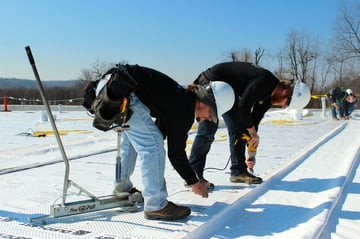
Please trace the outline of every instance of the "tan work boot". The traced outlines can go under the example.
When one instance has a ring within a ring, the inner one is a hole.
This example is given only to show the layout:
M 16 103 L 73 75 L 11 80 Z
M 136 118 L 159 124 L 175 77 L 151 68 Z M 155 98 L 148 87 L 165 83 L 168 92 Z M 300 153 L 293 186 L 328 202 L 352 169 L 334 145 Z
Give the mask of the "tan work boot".
M 182 219 L 190 215 L 191 211 L 189 207 L 185 206 L 179 206 L 169 201 L 166 207 L 160 210 L 154 211 L 144 211 L 144 215 L 146 219 L 153 220 L 177 220 Z
M 246 171 L 246 172 L 243 173 L 235 176 L 231 176 L 230 179 L 231 182 L 236 183 L 242 183 L 257 184 L 261 184 L 262 182 L 262 178 L 258 177 L 255 176 Z

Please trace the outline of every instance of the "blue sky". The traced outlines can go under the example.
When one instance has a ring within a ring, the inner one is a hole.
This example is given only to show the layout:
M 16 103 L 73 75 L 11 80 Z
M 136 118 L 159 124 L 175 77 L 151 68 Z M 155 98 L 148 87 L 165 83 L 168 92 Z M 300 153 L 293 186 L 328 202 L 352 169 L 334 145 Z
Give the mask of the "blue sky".
M 201 71 L 217 63 L 228 60 L 224 55 L 231 51 L 245 48 L 254 50 L 260 47 L 265 49 L 265 53 L 274 55 L 285 46 L 288 33 L 293 30 L 303 32 L 327 44 L 333 34 L 333 30 L 340 4 L 340 0 L 172 0 L 62 0 L 57 1 L 33 0 L 0 0 L 0 77 L 9 77 L 34 79 L 33 73 L 25 52 L 24 47 L 30 45 L 42 80 L 67 80 L 79 78 L 83 69 L 90 68 L 96 61 L 109 63 L 125 60 L 132 64 L 138 64 L 157 69 L 172 77 L 180 83 L 191 83 Z M 264 66 L 272 70 L 272 61 L 269 55 Z

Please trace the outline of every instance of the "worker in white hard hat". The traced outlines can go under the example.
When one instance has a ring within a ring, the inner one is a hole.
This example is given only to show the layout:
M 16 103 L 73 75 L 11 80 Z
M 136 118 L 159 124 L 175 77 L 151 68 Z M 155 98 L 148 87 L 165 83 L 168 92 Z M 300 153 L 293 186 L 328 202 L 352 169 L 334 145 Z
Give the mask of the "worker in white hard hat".
M 281 81 L 274 76 L 271 72 L 265 69 L 246 62 L 228 62 L 215 65 L 201 73 L 194 82 L 197 84 L 206 84 L 218 82 L 226 82 L 233 88 L 236 96 L 234 106 L 222 116 L 227 127 L 229 138 L 231 163 L 230 172 L 230 181 L 234 183 L 243 183 L 258 184 L 262 183 L 262 178 L 255 176 L 247 171 L 247 166 L 245 162 L 247 145 L 253 149 L 248 156 L 254 157 L 256 149 L 259 144 L 258 126 L 265 113 L 271 106 L 286 107 L 289 101 L 292 91 L 291 86 L 289 81 Z M 206 156 L 209 151 L 215 135 L 218 125 L 215 121 L 202 121 L 198 126 L 197 134 L 192 147 L 189 161 L 191 166 L 196 172 L 198 177 L 203 179 L 206 182 L 209 189 L 213 188 L 214 184 L 208 181 L 203 177 L 206 161 Z M 303 94 L 296 94 L 296 105 L 309 103 L 310 95 L 306 92 Z M 247 140 L 244 140 L 243 134 L 248 135 Z M 297 93 L 302 93 L 300 89 Z
M 344 88 L 340 87 L 337 86 L 330 90 L 330 91 L 328 94 L 329 100 L 330 98 L 331 106 L 332 118 L 335 120 L 346 119 L 346 115 L 347 109 L 344 108 L 348 105 L 346 105 L 346 101 L 348 94 Z
M 120 195 L 124 192 L 131 192 L 134 188 L 129 176 L 133 174 L 137 157 L 140 161 L 143 186 L 142 193 L 144 200 L 144 218 L 155 220 L 175 220 L 187 217 L 191 212 L 189 207 L 177 205 L 167 200 L 167 191 L 164 177 L 165 159 L 164 138 L 167 138 L 168 156 L 173 167 L 192 189 L 194 193 L 206 198 L 208 197 L 208 189 L 205 182 L 199 178 L 190 166 L 186 152 L 186 140 L 195 118 L 199 121 L 208 120 L 217 122 L 220 116 L 232 108 L 235 100 L 235 95 L 231 86 L 224 82 L 213 82 L 203 85 L 193 84 L 186 88 L 182 86 L 168 76 L 156 70 L 137 65 L 121 65 L 107 72 L 112 75 L 105 74 L 99 81 L 90 83 L 85 91 L 84 106 L 95 115 L 94 126 L 104 131 L 108 130 L 113 123 L 118 123 L 119 110 L 128 112 L 125 123 L 129 126 L 129 130 L 124 130 L 121 135 L 121 166 L 119 178 L 115 178 L 115 187 L 113 194 Z M 124 98 L 128 99 L 127 110 L 123 104 Z M 152 119 L 157 118 L 155 123 Z
M 346 100 L 344 104 L 345 115 L 345 119 L 349 120 L 352 113 L 355 110 L 356 106 L 357 98 L 356 96 L 351 89 L 347 89 L 346 92 L 347 92 L 347 96 Z

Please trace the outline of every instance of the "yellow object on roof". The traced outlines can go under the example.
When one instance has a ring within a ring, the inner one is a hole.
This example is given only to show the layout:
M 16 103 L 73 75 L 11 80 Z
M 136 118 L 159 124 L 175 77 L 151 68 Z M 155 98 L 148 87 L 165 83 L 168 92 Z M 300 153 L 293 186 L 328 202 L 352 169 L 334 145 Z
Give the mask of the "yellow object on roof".
M 90 130 L 60 130 L 59 133 L 59 135 L 67 135 L 69 133 L 78 133 L 83 134 L 88 133 L 92 133 L 92 131 Z M 33 136 L 36 137 L 44 137 L 50 135 L 54 135 L 54 131 L 50 130 L 46 130 L 42 131 L 37 131 L 33 132 Z

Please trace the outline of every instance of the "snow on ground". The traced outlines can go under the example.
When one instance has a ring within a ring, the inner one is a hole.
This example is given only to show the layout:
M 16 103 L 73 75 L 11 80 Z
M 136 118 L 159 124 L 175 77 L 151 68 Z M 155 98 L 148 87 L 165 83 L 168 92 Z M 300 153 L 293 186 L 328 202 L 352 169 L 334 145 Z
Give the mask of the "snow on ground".
M 354 118 L 348 121 L 334 121 L 328 118 L 329 113 L 316 110 L 306 110 L 302 120 L 293 120 L 285 110 L 274 110 L 266 114 L 259 129 L 261 141 L 254 173 L 264 178 L 264 183 L 260 185 L 235 184 L 229 181 L 229 153 L 226 129 L 222 124 L 218 131 L 207 161 L 205 177 L 217 186 L 207 199 L 200 198 L 183 186 L 184 182 L 167 161 L 165 176 L 170 200 L 191 207 L 192 213 L 188 219 L 172 222 L 144 220 L 142 209 L 137 212 L 128 213 L 115 209 L 49 220 L 46 225 L 35 223 L 29 223 L 29 219 L 49 214 L 50 205 L 60 203 L 63 191 L 65 168 L 63 159 L 49 122 L 41 111 L 29 109 L 20 111 L 0 112 L 0 186 L 1 190 L 0 203 L 0 238 L 138 238 L 142 239 L 163 238 L 328 238 L 357 238 L 360 231 L 359 149 L 360 141 L 359 112 L 354 113 Z M 116 154 L 117 132 L 101 132 L 92 127 L 91 118 L 83 111 L 54 111 L 56 122 L 67 157 L 70 161 L 70 179 L 97 196 L 110 195 L 113 188 L 114 170 Z M 141 189 L 140 169 L 138 164 L 132 180 L 136 186 Z M 82 200 L 83 196 L 77 194 L 78 190 L 71 187 L 68 192 L 71 199 Z M 187 151 L 189 152 L 196 132 L 196 126 L 189 134 Z M 39 135 L 44 137 L 33 137 Z

